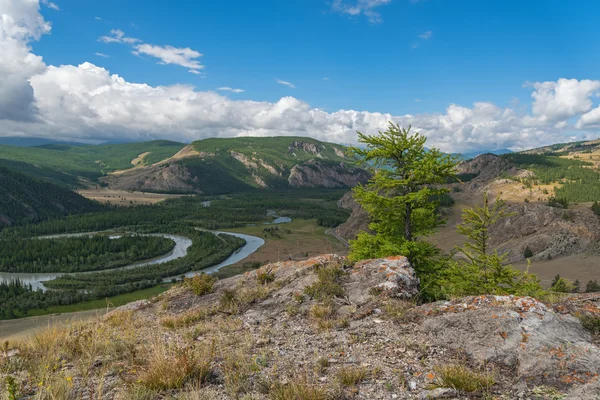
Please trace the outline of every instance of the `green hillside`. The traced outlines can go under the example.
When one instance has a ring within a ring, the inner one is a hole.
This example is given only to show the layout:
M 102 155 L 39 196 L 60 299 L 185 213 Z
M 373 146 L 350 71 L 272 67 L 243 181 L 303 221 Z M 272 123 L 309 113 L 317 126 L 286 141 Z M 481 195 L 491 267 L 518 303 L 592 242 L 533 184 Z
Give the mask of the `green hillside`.
M 98 203 L 91 201 L 68 189 L 0 167 L 0 229 L 7 226 L 28 223 L 66 215 L 98 210 L 102 208 Z
M 76 146 L 53 144 L 31 147 L 23 147 L 4 145 L 0 145 L 0 166 L 18 169 L 20 171 L 47 180 L 72 186 L 78 185 L 78 176 L 93 181 L 109 172 L 124 169 L 133 168 L 131 161 L 143 153 L 148 153 L 143 160 L 142 165 L 147 165 L 155 163 L 172 156 L 186 145 L 180 143 L 162 140 L 148 142 L 115 144 Z
M 278 163 L 288 169 L 302 161 L 307 161 L 316 157 L 327 160 L 341 162 L 350 160 L 346 157 L 342 157 L 336 153 L 334 149 L 338 149 L 342 153 L 346 151 L 345 146 L 332 143 L 322 142 L 318 140 L 306 137 L 281 137 L 263 137 L 215 138 L 205 139 L 191 143 L 197 151 L 208 153 L 213 153 L 219 155 L 229 155 L 230 151 L 235 151 L 249 157 L 253 157 L 267 160 L 272 163 Z M 292 142 L 306 143 L 314 145 L 318 150 L 317 154 L 304 151 L 300 149 L 292 150 L 290 149 Z

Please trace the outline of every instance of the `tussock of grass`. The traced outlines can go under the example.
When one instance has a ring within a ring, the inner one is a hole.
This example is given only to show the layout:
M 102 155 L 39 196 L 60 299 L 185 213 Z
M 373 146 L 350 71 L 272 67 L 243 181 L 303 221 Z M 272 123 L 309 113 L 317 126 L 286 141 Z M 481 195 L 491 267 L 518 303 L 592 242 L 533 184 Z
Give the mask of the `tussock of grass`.
M 284 384 L 280 383 L 276 383 L 271 386 L 269 393 L 269 398 L 272 400 L 326 400 L 330 398 L 325 390 L 315 385 L 311 385 L 303 380 L 289 382 Z
M 311 285 L 306 287 L 304 291 L 305 294 L 317 300 L 324 300 L 343 295 L 344 291 L 343 287 L 338 282 L 339 279 L 344 273 L 340 266 L 327 266 L 325 267 L 320 267 L 316 268 L 316 272 L 318 280 Z
M 264 285 L 272 282 L 275 280 L 275 276 L 271 269 L 261 269 L 256 272 L 256 278 L 258 282 L 259 283 Z
M 201 308 L 199 309 L 191 310 L 185 313 L 178 316 L 170 316 L 164 317 L 160 319 L 159 323 L 163 326 L 170 329 L 174 329 L 186 327 L 190 326 L 213 315 L 215 311 L 212 309 Z
M 433 386 L 440 387 L 452 388 L 461 392 L 482 392 L 491 388 L 495 383 L 495 379 L 491 374 L 474 371 L 470 369 L 466 366 L 461 364 L 449 364 L 435 367 L 434 370 L 436 377 Z
M 203 381 L 208 377 L 211 371 L 212 351 L 204 352 L 203 357 L 199 357 L 197 352 L 190 348 L 181 349 L 173 346 L 169 346 L 161 343 L 154 343 L 146 359 L 146 365 L 141 373 L 139 377 L 139 382 L 147 388 L 157 390 L 177 389 L 182 387 L 187 381 L 193 378 Z
M 355 386 L 359 384 L 368 379 L 369 375 L 368 370 L 364 367 L 346 367 L 339 370 L 336 375 L 337 381 L 343 386 Z
M 199 296 L 211 293 L 213 292 L 214 285 L 217 280 L 214 276 L 202 273 L 203 274 L 196 275 L 190 278 L 185 278 L 183 282 L 184 286 L 192 290 L 195 294 Z

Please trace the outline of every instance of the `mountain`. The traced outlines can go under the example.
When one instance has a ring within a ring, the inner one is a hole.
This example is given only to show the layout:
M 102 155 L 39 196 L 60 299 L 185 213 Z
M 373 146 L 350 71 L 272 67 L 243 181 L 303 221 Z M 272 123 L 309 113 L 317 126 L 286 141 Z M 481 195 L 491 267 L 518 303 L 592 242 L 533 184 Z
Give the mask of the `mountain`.
M 350 187 L 367 180 L 369 176 L 368 172 L 356 166 L 356 159 L 347 155 L 345 146 L 320 141 L 304 137 L 244 137 L 224 139 L 214 138 L 193 142 L 172 157 L 154 164 L 115 172 L 102 179 L 109 187 L 116 189 L 158 192 L 217 194 L 272 188 L 309 187 L 341 188 Z
M 0 167 L 0 229 L 7 226 L 39 221 L 53 217 L 59 217 L 65 215 L 97 210 L 101 208 L 99 204 L 87 199 L 68 189 L 4 168 Z
M 122 170 L 140 165 L 152 164 L 170 157 L 182 149 L 186 144 L 163 140 L 132 143 L 91 145 L 73 145 L 58 143 L 48 143 L 33 147 L 27 147 L 0 145 L 0 166 L 16 169 L 33 176 L 72 187 L 80 187 L 93 183 L 97 183 L 98 179 L 107 173 L 118 170 Z

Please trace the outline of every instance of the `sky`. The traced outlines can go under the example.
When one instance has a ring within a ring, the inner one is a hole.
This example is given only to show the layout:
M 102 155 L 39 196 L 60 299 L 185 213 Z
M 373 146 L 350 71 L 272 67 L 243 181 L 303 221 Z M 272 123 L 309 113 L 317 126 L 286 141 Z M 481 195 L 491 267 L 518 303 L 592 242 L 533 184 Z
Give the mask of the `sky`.
M 390 121 L 426 134 L 429 146 L 453 153 L 506 148 L 517 150 L 562 142 L 600 137 L 600 27 L 595 16 L 600 15 L 600 2 L 544 0 L 257 0 L 183 1 L 104 0 L 100 2 L 73 0 L 0 0 L 0 136 L 27 136 L 91 142 L 166 139 L 188 142 L 208 137 L 295 135 L 345 144 L 356 144 L 357 131 L 373 134 L 386 129 Z

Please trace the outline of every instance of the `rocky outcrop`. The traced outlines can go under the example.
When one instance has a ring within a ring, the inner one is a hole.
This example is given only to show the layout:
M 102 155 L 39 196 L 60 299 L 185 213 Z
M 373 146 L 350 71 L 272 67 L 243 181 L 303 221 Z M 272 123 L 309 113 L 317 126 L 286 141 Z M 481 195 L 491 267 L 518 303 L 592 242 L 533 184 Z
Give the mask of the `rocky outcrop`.
M 190 283 L 177 285 L 154 299 L 122 307 L 88 324 L 77 324 L 65 333 L 54 332 L 38 341 L 0 350 L 0 379 L 7 383 L 6 375 L 31 398 L 47 388 L 22 370 L 48 352 L 50 361 L 61 355 L 56 368 L 41 370 L 48 382 L 66 382 L 71 398 L 83 398 L 95 388 L 103 387 L 97 399 L 131 398 L 132 389 L 152 388 L 154 397 L 229 399 L 239 397 L 262 399 L 298 399 L 301 392 L 315 399 L 482 399 L 599 399 L 600 349 L 577 316 L 600 317 L 600 295 L 574 295 L 553 306 L 528 297 L 482 296 L 418 305 L 419 282 L 407 258 L 400 256 L 352 263 L 342 256 L 327 254 L 302 261 L 277 262 L 215 283 L 209 293 L 195 295 Z M 486 376 L 487 386 L 466 390 L 466 378 Z M 471 375 L 444 377 L 439 368 L 455 366 Z
M 311 142 L 299 141 L 295 141 L 291 143 L 288 149 L 289 154 L 299 150 L 316 156 L 320 155 L 321 151 L 325 148 L 324 145 L 316 144 Z
M 578 318 L 568 314 L 561 314 L 539 301 L 529 297 L 497 296 L 479 296 L 424 306 L 417 310 L 426 316 L 420 329 L 427 334 L 434 345 L 446 347 L 462 352 L 471 360 L 479 364 L 494 364 L 500 368 L 508 370 L 530 385 L 550 385 L 561 388 L 572 386 L 574 382 L 586 384 L 596 380 L 600 372 L 600 348 L 593 344 L 590 333 L 584 329 Z
M 550 207 L 544 204 L 536 203 L 511 204 L 507 210 L 512 214 L 491 228 L 492 244 L 508 254 L 510 262 L 524 260 L 524 252 L 527 247 L 534 253 L 532 260 L 543 260 L 590 251 L 598 251 L 597 244 L 600 240 L 600 220 L 589 208 L 583 208 L 567 210 Z
M 530 172 L 517 168 L 505 159 L 499 156 L 492 154 L 482 154 L 473 159 L 461 162 L 457 167 L 457 174 L 474 174 L 478 175 L 475 179 L 476 182 L 488 182 L 499 177 L 504 174 L 511 176 L 521 176 L 524 174 L 531 174 Z
M 185 166 L 177 162 L 171 162 L 157 164 L 147 168 L 140 169 L 136 168 L 129 170 L 117 175 L 111 175 L 101 178 L 101 181 L 108 184 L 113 189 L 154 192 L 175 193 L 201 193 L 198 178 L 193 176 Z
M 298 188 L 303 187 L 347 188 L 353 187 L 360 183 L 366 182 L 370 176 L 368 172 L 362 169 L 355 167 L 349 167 L 343 163 L 335 164 L 322 162 L 314 159 L 304 163 L 293 167 L 288 178 L 288 182 L 290 186 Z

